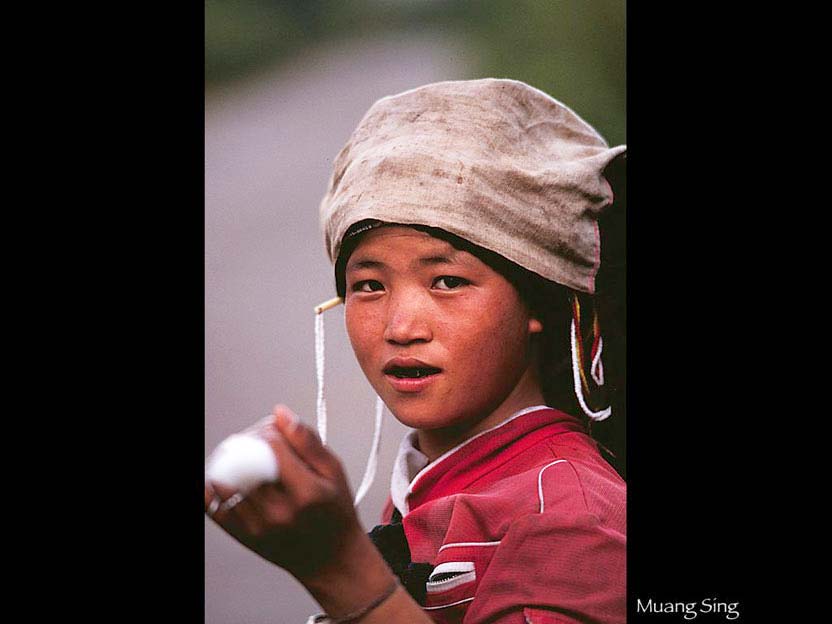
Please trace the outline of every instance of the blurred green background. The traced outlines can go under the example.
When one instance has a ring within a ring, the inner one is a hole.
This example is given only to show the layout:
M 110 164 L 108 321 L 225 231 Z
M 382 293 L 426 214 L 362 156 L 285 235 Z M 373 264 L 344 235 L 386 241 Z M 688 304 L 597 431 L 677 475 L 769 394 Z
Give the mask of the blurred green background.
M 326 41 L 365 37 L 397 30 L 428 30 L 435 26 L 452 32 L 472 51 L 469 75 L 459 78 L 510 77 L 532 85 L 565 101 L 605 136 L 611 145 L 625 143 L 625 40 L 625 1 L 619 0 L 277 0 L 205 0 L 205 79 L 209 93 L 304 53 L 305 49 Z

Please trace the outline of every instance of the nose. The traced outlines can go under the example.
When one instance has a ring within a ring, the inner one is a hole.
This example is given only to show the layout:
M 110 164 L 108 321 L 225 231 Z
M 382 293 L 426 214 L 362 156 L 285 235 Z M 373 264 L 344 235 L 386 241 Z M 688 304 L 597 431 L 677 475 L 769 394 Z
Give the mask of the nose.
M 393 344 L 405 345 L 415 342 L 429 342 L 433 338 L 428 315 L 428 308 L 422 300 L 411 291 L 394 294 L 390 297 L 387 309 L 387 315 L 384 334 L 383 336 L 386 341 Z

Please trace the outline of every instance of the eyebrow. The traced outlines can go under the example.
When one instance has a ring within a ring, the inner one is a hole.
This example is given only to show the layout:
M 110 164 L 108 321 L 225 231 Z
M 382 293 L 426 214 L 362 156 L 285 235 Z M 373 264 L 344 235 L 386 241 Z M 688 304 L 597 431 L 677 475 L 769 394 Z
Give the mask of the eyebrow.
M 457 254 L 450 257 L 445 255 L 433 255 L 420 258 L 417 261 L 418 265 L 423 266 L 449 265 L 462 264 L 459 260 Z M 350 264 L 347 268 L 347 272 L 356 271 L 362 269 L 376 268 L 381 269 L 386 268 L 386 264 L 378 260 L 367 258 L 369 259 L 360 260 Z

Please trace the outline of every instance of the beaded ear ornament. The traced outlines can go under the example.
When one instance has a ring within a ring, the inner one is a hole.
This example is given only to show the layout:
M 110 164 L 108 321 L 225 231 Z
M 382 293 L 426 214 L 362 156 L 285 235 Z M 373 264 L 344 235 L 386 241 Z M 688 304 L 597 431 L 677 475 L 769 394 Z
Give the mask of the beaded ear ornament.
M 590 391 L 585 372 L 585 363 L 584 344 L 581 332 L 581 309 L 578 295 L 572 295 L 572 314 L 570 334 L 574 391 L 579 404 L 584 413 L 593 421 L 601 421 L 611 416 L 611 406 L 599 411 L 594 411 L 587 405 L 585 397 Z M 604 385 L 604 372 L 602 360 L 603 340 L 601 335 L 597 309 L 593 309 L 593 342 L 590 353 L 591 362 L 590 374 L 594 382 L 599 387 Z

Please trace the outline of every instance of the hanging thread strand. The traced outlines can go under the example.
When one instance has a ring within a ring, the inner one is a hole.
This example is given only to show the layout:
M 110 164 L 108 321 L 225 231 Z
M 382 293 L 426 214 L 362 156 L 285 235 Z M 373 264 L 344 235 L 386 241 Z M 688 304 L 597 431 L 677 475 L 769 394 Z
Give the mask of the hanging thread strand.
M 354 500 L 354 507 L 358 505 L 369 490 L 374 480 L 376 474 L 381 440 L 381 436 L 383 420 L 383 413 L 385 406 L 381 398 L 377 396 L 375 410 L 375 421 L 372 445 L 370 453 L 363 478 Z
M 578 362 L 578 369 L 584 393 L 589 393 L 589 387 L 584 370 L 584 351 L 583 338 L 581 330 L 581 316 L 580 303 L 577 295 L 573 295 L 573 323 L 576 328 L 577 335 L 576 342 L 576 347 L 572 349 L 575 351 Z
M 586 404 L 582 390 L 582 383 L 579 365 L 576 341 L 576 336 L 575 319 L 573 318 L 571 322 L 571 329 L 570 333 L 574 390 L 578 401 L 581 408 L 588 417 L 595 421 L 600 421 L 605 419 L 611 415 L 611 406 L 607 407 L 606 409 L 594 412 Z
M 604 386 L 604 371 L 601 356 L 603 348 L 603 340 L 601 335 L 597 307 L 593 309 L 593 333 L 594 339 L 591 354 L 592 360 L 590 372 L 592 377 L 598 386 Z
M 317 387 L 317 425 L 320 438 L 323 444 L 326 444 L 327 430 L 327 417 L 326 406 L 324 396 L 324 318 L 322 312 L 315 314 L 315 349 L 316 365 Z
M 604 386 L 604 374 L 603 363 L 601 358 L 603 347 L 603 339 L 599 335 L 597 350 L 592 362 L 591 369 L 591 375 L 598 386 Z

